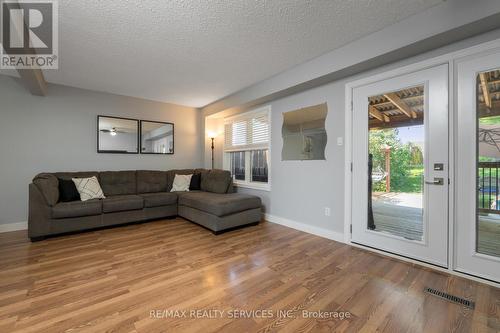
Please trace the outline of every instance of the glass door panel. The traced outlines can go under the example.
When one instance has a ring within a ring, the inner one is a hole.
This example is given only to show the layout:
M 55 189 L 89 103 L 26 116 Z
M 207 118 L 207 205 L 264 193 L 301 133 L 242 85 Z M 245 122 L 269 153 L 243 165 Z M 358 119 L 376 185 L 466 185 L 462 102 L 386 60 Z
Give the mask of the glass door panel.
M 454 270 L 500 282 L 500 51 L 468 56 L 456 62 L 456 77 L 457 115 L 456 130 L 457 136 L 456 149 L 455 220 L 456 218 Z
M 476 175 L 478 192 L 476 220 L 476 252 L 500 258 L 500 193 L 499 189 L 500 153 L 500 68 L 495 70 L 478 73 L 476 79 L 477 86 L 476 90 L 477 142 L 477 171 Z
M 416 86 L 384 94 L 368 97 L 368 112 L 369 148 L 368 153 L 370 202 L 369 203 L 367 228 L 375 231 L 405 238 L 409 240 L 422 241 L 424 236 L 423 229 L 423 209 L 425 129 L 424 125 L 425 89 L 424 85 Z

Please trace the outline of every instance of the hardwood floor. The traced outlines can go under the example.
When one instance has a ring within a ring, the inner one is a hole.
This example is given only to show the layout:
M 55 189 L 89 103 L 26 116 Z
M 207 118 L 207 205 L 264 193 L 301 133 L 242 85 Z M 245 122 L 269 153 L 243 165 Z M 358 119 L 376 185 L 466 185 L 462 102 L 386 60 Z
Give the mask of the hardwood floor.
M 27 239 L 25 232 L 0 233 L 0 332 L 250 332 L 328 332 L 500 332 L 500 289 L 413 265 L 274 224 L 266 223 L 216 236 L 204 229 L 182 219 L 176 219 L 129 226 L 55 238 L 32 244 Z M 476 301 L 476 308 L 472 310 L 423 293 L 425 285 Z M 306 318 L 303 311 L 312 314 L 341 312 L 350 318 Z M 225 310 L 222 316 L 213 312 L 199 313 L 218 317 L 194 319 L 190 310 Z M 236 310 L 254 310 L 254 316 Z M 187 310 L 186 317 L 174 317 L 182 314 L 181 310 Z M 278 316 L 277 310 L 289 311 Z M 164 309 L 180 311 L 168 313 Z M 167 315 L 171 318 L 156 318 Z

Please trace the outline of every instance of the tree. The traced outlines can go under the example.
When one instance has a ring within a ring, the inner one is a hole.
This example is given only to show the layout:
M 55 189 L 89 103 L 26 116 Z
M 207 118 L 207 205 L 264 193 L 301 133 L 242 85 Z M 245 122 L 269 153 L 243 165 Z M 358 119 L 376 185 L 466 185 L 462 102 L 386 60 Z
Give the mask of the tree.
M 421 152 L 419 148 L 409 143 L 405 145 L 403 145 L 398 137 L 398 131 L 397 127 L 392 129 L 370 130 L 369 133 L 369 152 L 373 157 L 373 170 L 381 169 L 385 171 L 385 148 L 390 146 L 390 169 L 391 191 L 400 192 L 405 186 L 411 165 L 413 161 L 418 162 L 418 152 L 416 152 L 415 147 L 418 148 L 421 157 Z M 385 191 L 385 182 L 380 182 L 373 184 L 373 191 Z
M 423 163 L 423 153 L 420 147 L 411 142 L 410 142 L 408 143 L 407 143 L 409 151 L 410 149 L 411 158 L 410 162 L 412 166 L 421 166 Z

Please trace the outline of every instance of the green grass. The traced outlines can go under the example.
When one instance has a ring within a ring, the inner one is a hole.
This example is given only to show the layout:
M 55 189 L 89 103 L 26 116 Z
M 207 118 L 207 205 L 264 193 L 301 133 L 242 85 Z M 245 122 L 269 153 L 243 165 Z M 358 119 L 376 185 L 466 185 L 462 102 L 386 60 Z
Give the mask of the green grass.
M 408 176 L 403 177 L 396 182 L 391 178 L 391 183 L 395 185 L 391 187 L 391 191 L 395 192 L 416 193 L 420 193 L 422 192 L 424 168 L 421 166 L 415 167 L 409 170 Z
M 491 117 L 484 117 L 479 119 L 479 123 L 482 124 L 489 125 L 493 125 L 500 124 L 500 116 L 493 116 Z
M 408 176 L 391 175 L 391 192 L 417 193 L 421 193 L 423 184 L 423 176 L 424 170 L 423 166 L 412 167 L 408 172 Z M 374 184 L 374 191 L 385 191 L 385 180 Z
M 414 167 L 408 170 L 408 176 L 396 180 L 397 175 L 392 175 L 391 184 L 391 192 L 416 193 L 422 193 L 423 179 L 424 169 L 422 165 L 418 167 Z M 491 204 L 495 199 L 495 194 L 484 193 L 484 204 L 482 199 L 482 195 L 480 193 L 478 200 L 478 208 L 484 208 L 489 209 Z M 374 191 L 385 192 L 385 180 L 374 184 Z M 489 169 L 485 169 L 484 174 L 485 178 L 488 178 L 490 174 Z M 492 181 L 496 175 L 496 172 L 492 170 L 491 173 Z

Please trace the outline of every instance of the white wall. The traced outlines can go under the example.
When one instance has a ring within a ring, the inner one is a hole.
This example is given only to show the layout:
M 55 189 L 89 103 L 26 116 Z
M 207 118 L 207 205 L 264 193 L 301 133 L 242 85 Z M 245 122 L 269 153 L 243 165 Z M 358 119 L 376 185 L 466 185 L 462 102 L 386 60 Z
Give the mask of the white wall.
M 344 81 L 340 81 L 274 101 L 270 104 L 272 109 L 271 124 L 271 171 L 272 183 L 270 192 L 238 188 L 238 192 L 261 195 L 265 208 L 265 213 L 281 218 L 314 226 L 338 232 L 343 232 L 343 210 L 344 148 L 336 144 L 337 136 L 344 136 Z M 320 104 L 325 102 L 328 106 L 328 113 L 325 124 L 328 135 L 328 140 L 325 151 L 326 160 L 302 161 L 282 161 L 282 149 L 283 145 L 282 134 L 283 113 L 305 107 Z M 325 207 L 329 207 L 332 213 L 330 217 L 325 216 Z
M 56 85 L 49 85 L 49 96 L 41 97 L 30 95 L 17 79 L 0 75 L 0 189 L 0 224 L 6 224 L 27 221 L 28 185 L 36 174 L 41 172 L 146 169 L 165 170 L 176 168 L 202 167 L 202 139 L 200 110 L 174 105 Z M 175 155 L 150 155 L 96 154 L 97 138 L 97 115 L 106 115 L 169 122 L 175 123 Z
M 271 192 L 241 188 L 237 188 L 238 192 L 258 195 L 262 198 L 266 214 L 270 214 L 272 218 L 290 225 L 298 225 L 304 230 L 320 234 L 328 233 L 326 237 L 335 237 L 344 232 L 344 169 L 345 163 L 344 146 L 337 145 L 337 138 L 345 139 L 345 87 L 348 82 L 444 54 L 496 39 L 500 37 L 499 30 L 470 39 L 386 66 L 279 99 L 274 100 L 264 105 L 271 105 L 272 110 L 271 165 Z M 282 113 L 305 107 L 319 104 L 324 102 L 328 103 L 328 113 L 325 124 L 328 140 L 325 152 L 327 161 L 281 161 L 281 151 L 283 144 L 281 136 Z M 248 111 L 231 108 L 216 114 L 204 113 L 210 117 L 221 116 L 231 116 L 238 112 Z M 325 207 L 331 208 L 331 216 L 325 216 Z M 209 123 L 204 123 L 208 130 Z

